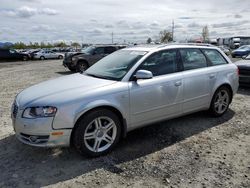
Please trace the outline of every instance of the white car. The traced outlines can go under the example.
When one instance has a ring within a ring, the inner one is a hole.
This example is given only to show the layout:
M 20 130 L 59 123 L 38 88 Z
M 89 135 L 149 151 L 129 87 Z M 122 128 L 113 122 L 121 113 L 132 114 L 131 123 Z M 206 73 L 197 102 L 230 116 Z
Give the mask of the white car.
M 48 50 L 42 50 L 34 54 L 34 59 L 39 59 L 43 60 L 48 59 L 62 59 L 64 58 L 64 54 L 63 53 L 59 53 Z

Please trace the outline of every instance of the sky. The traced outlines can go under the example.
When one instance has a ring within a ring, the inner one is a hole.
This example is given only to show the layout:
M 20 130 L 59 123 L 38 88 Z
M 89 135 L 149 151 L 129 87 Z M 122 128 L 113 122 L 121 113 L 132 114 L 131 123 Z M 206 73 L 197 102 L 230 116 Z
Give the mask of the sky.
M 112 31 L 114 42 L 117 43 L 130 42 L 134 43 L 145 42 L 150 37 L 155 41 L 159 36 L 159 32 L 163 30 L 171 31 L 172 23 L 173 19 L 175 24 L 174 35 L 175 41 L 183 41 L 191 39 L 197 39 L 201 37 L 202 28 L 207 25 L 209 30 L 209 38 L 230 37 L 239 35 L 250 36 L 250 0 L 125 0 L 121 1 L 117 0 L 93 0 L 89 1 L 85 0 L 0 0 L 0 42 L 15 42 L 22 41 L 26 43 L 31 42 L 57 42 L 64 41 L 68 43 L 72 42 L 89 43 L 111 43 L 112 39 Z

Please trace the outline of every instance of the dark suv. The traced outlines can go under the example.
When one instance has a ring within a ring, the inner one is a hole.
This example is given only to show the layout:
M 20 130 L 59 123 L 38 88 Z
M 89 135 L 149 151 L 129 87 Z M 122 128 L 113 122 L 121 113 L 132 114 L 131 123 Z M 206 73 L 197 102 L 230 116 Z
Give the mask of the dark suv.
M 0 49 L 0 61 L 7 60 L 22 60 L 26 61 L 29 60 L 29 55 L 27 54 L 20 53 L 15 50 L 11 49 Z
M 84 49 L 80 52 L 72 53 L 68 53 L 66 54 L 64 59 L 63 64 L 66 67 L 68 67 L 68 69 L 74 72 L 82 72 L 107 55 L 108 55 L 114 52 L 115 51 L 127 47 L 123 45 L 97 45 L 95 46 L 90 46 Z

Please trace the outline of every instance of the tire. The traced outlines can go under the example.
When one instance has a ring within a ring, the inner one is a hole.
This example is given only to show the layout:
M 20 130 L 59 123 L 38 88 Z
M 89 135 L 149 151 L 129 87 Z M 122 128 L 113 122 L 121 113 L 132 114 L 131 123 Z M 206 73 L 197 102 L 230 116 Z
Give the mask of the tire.
M 45 60 L 45 58 L 46 57 L 42 56 L 41 55 L 40 60 Z
M 73 136 L 73 143 L 75 147 L 80 154 L 85 155 L 89 157 L 96 157 L 107 154 L 109 152 L 115 147 L 120 139 L 121 133 L 121 123 L 119 119 L 116 114 L 109 110 L 105 109 L 99 109 L 91 112 L 87 114 L 82 118 L 80 120 L 77 124 L 72 136 Z
M 23 61 L 27 61 L 29 59 L 28 56 L 23 56 Z
M 87 62 L 85 61 L 79 61 L 77 64 L 76 68 L 77 72 L 83 72 L 87 70 L 89 66 Z
M 227 111 L 231 101 L 232 95 L 230 90 L 225 86 L 221 86 L 223 87 L 218 88 L 214 94 L 214 95 L 211 102 L 209 112 L 210 110 L 211 115 L 215 116 L 216 117 L 222 116 Z
M 233 55 L 232 54 L 232 58 L 235 58 L 237 56 Z
M 64 56 L 60 55 L 59 54 L 58 59 L 63 59 L 63 57 Z

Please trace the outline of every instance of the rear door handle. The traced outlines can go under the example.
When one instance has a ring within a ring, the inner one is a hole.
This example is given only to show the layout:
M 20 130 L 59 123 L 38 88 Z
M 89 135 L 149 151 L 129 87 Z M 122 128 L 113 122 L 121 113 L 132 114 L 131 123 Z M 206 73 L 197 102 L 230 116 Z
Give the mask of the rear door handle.
M 182 82 L 181 81 L 177 81 L 176 83 L 175 81 L 175 86 L 177 87 L 182 85 Z

